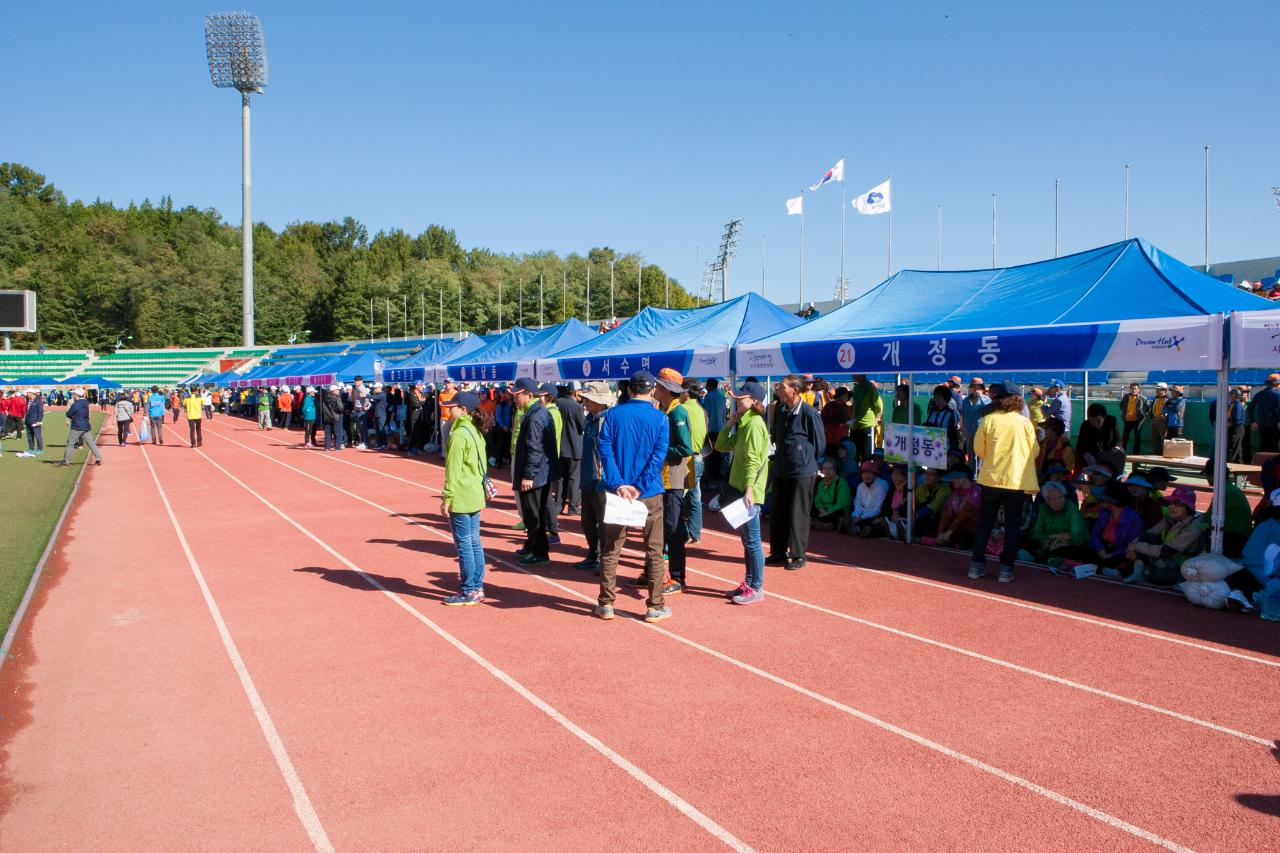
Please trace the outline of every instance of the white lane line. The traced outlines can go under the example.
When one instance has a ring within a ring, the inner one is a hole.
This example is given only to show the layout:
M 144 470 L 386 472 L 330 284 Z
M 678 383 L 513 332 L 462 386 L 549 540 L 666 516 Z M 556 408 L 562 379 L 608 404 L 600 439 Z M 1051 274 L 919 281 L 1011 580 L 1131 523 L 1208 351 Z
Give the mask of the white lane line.
M 749 846 L 646 772 L 568 718 L 521 683 L 406 602 L 244 482 L 216 463 L 199 448 L 198 454 L 268 508 L 408 613 L 572 734 L 687 817 L 708 833 L 735 851 L 752 851 Z M 238 445 L 233 439 L 223 438 Z
M 294 810 L 311 840 L 316 852 L 331 853 L 334 849 L 259 693 L 208 586 L 165 491 L 159 480 L 146 448 L 141 449 L 151 476 L 175 531 L 190 569 L 196 580 L 226 652 L 236 672 L 257 721 L 292 797 Z
M 625 621 L 647 628 L 738 668 L 826 705 L 893 734 L 1022 788 L 1119 830 L 1170 850 L 1190 853 L 1190 849 L 1110 814 L 879 718 L 656 625 L 651 625 L 632 617 Z M 380 511 L 392 518 L 404 518 L 390 509 L 273 458 L 224 435 L 225 440 Z M 493 561 L 540 581 L 579 600 L 594 604 L 594 599 L 557 581 L 533 572 L 504 558 L 494 557 Z M 259 495 L 260 500 L 355 571 L 360 570 Z M 452 541 L 449 535 L 422 521 L 407 520 L 408 524 L 420 527 L 448 541 Z M 397 602 L 426 623 L 432 624 L 415 609 L 397 598 Z M 222 472 L 256 496 L 254 492 L 221 467 Z
M 1012 662 L 904 630 L 770 591 L 771 597 L 818 612 L 988 663 L 1046 681 L 1132 706 L 1270 748 L 1274 741 L 1193 716 Z M 435 492 L 440 490 L 334 457 L 336 461 L 391 478 L 412 486 Z M 688 567 L 686 571 L 732 586 L 733 581 L 708 572 Z M 377 505 L 377 508 L 399 517 L 404 516 Z M 236 442 L 225 436 L 218 436 L 226 440 Z

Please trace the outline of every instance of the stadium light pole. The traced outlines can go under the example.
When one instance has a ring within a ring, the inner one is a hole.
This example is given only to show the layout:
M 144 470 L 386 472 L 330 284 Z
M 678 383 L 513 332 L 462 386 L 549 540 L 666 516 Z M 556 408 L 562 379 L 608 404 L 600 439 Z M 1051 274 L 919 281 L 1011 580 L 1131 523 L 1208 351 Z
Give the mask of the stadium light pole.
M 267 61 L 263 31 L 257 16 L 242 12 L 210 15 L 205 20 L 206 50 L 211 80 L 215 87 L 237 89 L 242 97 L 242 345 L 248 347 L 255 345 L 253 285 L 253 258 L 251 200 L 250 121 L 250 93 L 262 93 L 267 83 Z

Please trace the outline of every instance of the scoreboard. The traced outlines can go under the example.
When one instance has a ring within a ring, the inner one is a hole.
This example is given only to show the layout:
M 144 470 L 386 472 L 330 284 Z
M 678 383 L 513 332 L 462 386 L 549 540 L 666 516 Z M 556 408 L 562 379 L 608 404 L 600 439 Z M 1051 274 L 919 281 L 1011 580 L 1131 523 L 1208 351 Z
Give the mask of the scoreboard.
M 24 290 L 0 290 L 0 333 L 28 332 L 36 332 L 36 295 L 34 291 Z

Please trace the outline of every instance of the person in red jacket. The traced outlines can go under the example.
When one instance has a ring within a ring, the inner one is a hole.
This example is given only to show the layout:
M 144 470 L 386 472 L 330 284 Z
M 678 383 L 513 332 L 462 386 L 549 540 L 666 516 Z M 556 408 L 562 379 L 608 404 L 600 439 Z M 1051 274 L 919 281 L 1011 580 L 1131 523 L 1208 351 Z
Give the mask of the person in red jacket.
M 822 407 L 820 413 L 824 431 L 825 447 L 825 456 L 835 458 L 837 449 L 843 440 L 849 437 L 849 425 L 851 412 L 849 402 L 849 392 L 847 388 L 841 387 L 835 390 L 833 398 Z
M 13 428 L 10 432 L 11 437 L 22 438 L 25 418 L 27 407 L 27 402 L 25 396 L 16 390 L 11 392 L 12 396 L 10 403 L 9 416 L 12 420 Z

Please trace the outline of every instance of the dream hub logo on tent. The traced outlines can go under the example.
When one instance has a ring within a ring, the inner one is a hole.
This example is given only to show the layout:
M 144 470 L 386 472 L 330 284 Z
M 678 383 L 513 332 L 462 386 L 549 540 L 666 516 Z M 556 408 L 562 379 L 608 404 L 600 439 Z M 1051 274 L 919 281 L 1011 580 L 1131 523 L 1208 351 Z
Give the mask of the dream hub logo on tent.
M 1187 340 L 1186 336 L 1168 335 L 1150 339 L 1146 339 L 1139 337 L 1135 339 L 1135 346 L 1155 350 L 1166 350 L 1170 349 L 1181 352 L 1181 344 Z

